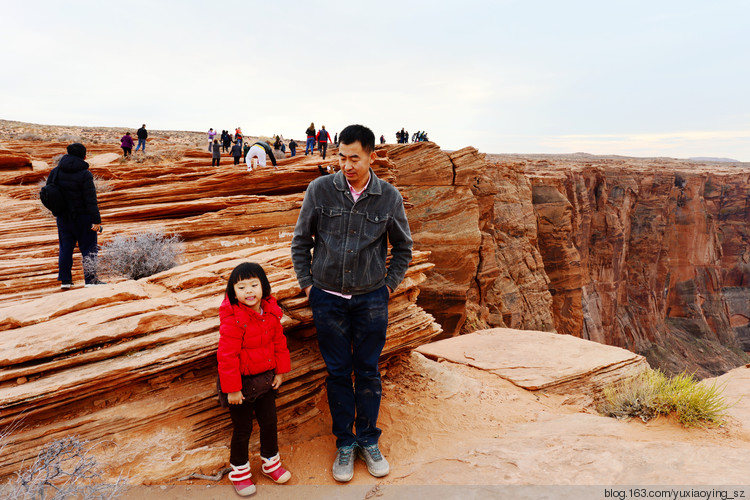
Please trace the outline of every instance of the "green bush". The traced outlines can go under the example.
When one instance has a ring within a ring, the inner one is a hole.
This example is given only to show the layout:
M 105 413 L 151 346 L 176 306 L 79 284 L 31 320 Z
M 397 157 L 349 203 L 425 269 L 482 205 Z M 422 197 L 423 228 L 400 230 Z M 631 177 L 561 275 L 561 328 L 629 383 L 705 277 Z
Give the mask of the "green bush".
M 700 383 L 692 375 L 682 374 L 672 377 L 668 377 L 660 371 L 648 369 L 639 375 L 608 387 L 604 389 L 604 401 L 598 410 L 603 414 L 617 418 L 640 417 L 644 422 L 659 415 L 674 414 L 678 421 L 688 427 L 716 426 L 724 423 L 723 419 L 729 406 L 721 395 L 723 387 L 717 387 L 715 383 L 710 384 Z

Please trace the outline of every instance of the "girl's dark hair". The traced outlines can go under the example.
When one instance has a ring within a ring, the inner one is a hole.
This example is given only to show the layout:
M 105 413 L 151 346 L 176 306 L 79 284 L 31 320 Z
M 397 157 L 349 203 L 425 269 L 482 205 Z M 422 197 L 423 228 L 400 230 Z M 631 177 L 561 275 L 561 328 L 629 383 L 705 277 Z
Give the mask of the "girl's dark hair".
M 244 262 L 235 267 L 230 276 L 227 283 L 226 294 L 231 304 L 236 305 L 238 302 L 234 289 L 234 285 L 240 281 L 252 278 L 257 278 L 260 280 L 262 289 L 262 298 L 265 299 L 271 295 L 271 287 L 264 270 L 258 263 Z
M 375 149 L 375 137 L 373 132 L 367 127 L 358 124 L 356 125 L 350 125 L 344 128 L 339 134 L 339 142 L 346 145 L 349 145 L 359 141 L 363 149 L 367 154 L 372 153 Z

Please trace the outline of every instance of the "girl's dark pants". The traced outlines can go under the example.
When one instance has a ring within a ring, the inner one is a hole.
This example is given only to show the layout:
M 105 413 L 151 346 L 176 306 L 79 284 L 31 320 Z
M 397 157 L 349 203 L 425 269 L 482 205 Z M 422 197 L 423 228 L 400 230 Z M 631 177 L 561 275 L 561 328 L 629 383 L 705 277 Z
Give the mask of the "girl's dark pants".
M 270 458 L 278 454 L 277 429 L 277 416 L 275 402 L 275 391 L 270 390 L 253 401 L 245 400 L 241 405 L 229 405 L 230 416 L 233 424 L 233 433 L 231 442 L 230 461 L 231 465 L 240 466 L 245 464 L 249 461 L 248 449 L 252 428 L 253 417 L 257 419 L 260 430 L 260 439 L 261 457 Z

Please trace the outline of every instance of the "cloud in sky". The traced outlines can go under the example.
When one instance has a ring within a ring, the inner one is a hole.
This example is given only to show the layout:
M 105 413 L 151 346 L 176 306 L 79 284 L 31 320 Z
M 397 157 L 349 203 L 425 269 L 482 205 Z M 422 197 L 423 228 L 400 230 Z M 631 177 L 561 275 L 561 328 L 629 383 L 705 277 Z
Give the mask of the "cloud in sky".
M 0 63 L 7 70 L 0 82 L 0 118 L 51 124 L 124 126 L 136 128 L 145 121 L 153 129 L 203 130 L 242 127 L 246 132 L 300 137 L 311 120 L 334 131 L 352 122 L 364 123 L 392 142 L 396 129 L 425 130 L 442 148 L 455 149 L 470 145 L 492 153 L 545 153 L 586 151 L 591 153 L 648 156 L 725 156 L 750 161 L 747 131 L 750 106 L 747 96 L 750 3 L 743 0 L 631 2 L 569 1 L 464 1 L 459 4 L 422 1 L 406 2 L 283 1 L 275 2 L 164 0 L 132 5 L 112 2 L 39 0 L 5 4 Z

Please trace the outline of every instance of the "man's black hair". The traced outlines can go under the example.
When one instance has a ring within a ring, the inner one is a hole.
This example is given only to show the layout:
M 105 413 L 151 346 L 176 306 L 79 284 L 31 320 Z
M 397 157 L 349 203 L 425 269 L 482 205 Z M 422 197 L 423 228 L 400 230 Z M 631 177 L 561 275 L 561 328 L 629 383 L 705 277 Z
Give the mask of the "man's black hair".
M 67 153 L 73 156 L 78 157 L 85 160 L 86 154 L 86 149 L 84 145 L 80 143 L 73 143 L 67 146 Z
M 264 270 L 258 263 L 244 262 L 235 267 L 230 276 L 227 283 L 226 294 L 231 304 L 238 305 L 238 300 L 233 286 L 240 281 L 252 278 L 259 278 L 262 289 L 262 298 L 264 299 L 271 295 L 271 287 Z
M 369 154 L 373 152 L 375 148 L 375 135 L 369 128 L 358 124 L 346 126 L 339 134 L 339 143 L 346 145 L 352 144 L 359 141 L 364 151 Z

